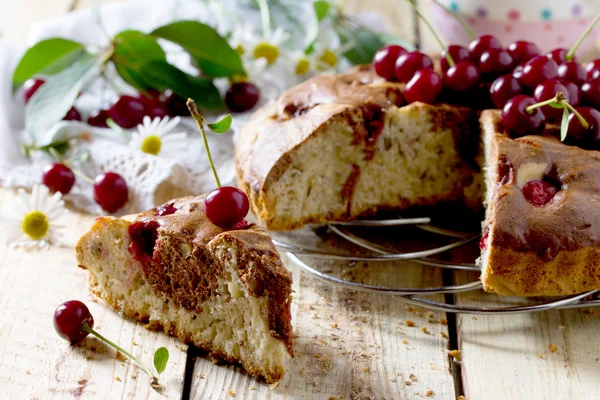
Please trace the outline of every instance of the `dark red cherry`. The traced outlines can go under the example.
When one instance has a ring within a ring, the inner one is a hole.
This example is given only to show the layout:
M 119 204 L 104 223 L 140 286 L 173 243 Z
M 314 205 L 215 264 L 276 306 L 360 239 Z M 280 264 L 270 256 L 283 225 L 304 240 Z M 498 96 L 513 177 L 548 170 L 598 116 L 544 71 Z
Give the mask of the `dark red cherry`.
M 482 76 L 488 81 L 492 80 L 507 72 L 512 68 L 513 62 L 512 56 L 506 50 L 494 48 L 484 51 L 481 56 L 479 62 L 479 68 Z
M 412 78 L 407 84 L 404 91 L 404 96 L 407 103 L 409 104 L 417 101 L 429 104 L 433 104 L 442 91 L 442 78 L 431 69 L 426 68 L 417 71 Z
M 596 108 L 600 108 L 600 80 L 594 80 L 596 81 L 586 82 L 581 86 L 581 92 L 583 101 L 586 105 L 590 105 Z
M 407 53 L 407 50 L 400 46 L 396 45 L 389 45 L 377 51 L 374 56 L 372 64 L 377 75 L 389 81 L 396 81 L 395 66 L 396 61 L 400 55 Z
M 157 216 L 161 216 L 170 215 L 174 214 L 177 210 L 177 209 L 174 205 L 174 203 L 167 203 L 169 204 L 164 204 L 158 207 L 157 210 L 154 215 Z
M 186 99 L 180 96 L 175 93 L 171 92 L 166 94 L 165 102 L 168 112 L 170 116 L 191 116 L 186 104 Z
M 81 121 L 82 119 L 81 115 L 78 110 L 75 107 L 71 107 L 71 108 L 67 113 L 63 119 L 63 120 L 68 121 Z
M 23 91 L 25 103 L 28 103 L 31 98 L 34 94 L 45 82 L 45 80 L 37 78 L 32 78 L 27 80 L 24 84 L 24 89 Z
M 522 188 L 522 192 L 527 201 L 534 206 L 539 207 L 543 207 L 553 199 L 558 190 L 553 184 L 544 180 L 533 180 L 526 183 Z
M 400 82 L 405 83 L 411 80 L 417 71 L 421 69 L 433 69 L 433 63 L 430 57 L 420 52 L 414 52 L 402 54 L 397 60 L 395 66 L 395 71 L 396 79 Z
M 515 66 L 512 72 L 512 76 L 518 80 L 520 82 L 522 78 L 525 64 L 520 64 Z
M 87 123 L 92 126 L 106 128 L 108 127 L 106 122 L 109 117 L 108 114 L 109 113 L 105 110 L 97 110 L 93 112 L 92 112 L 88 118 Z
M 597 80 L 600 76 L 600 59 L 596 59 L 586 64 L 586 67 L 585 67 L 587 75 L 587 80 L 591 81 L 592 80 Z
M 229 228 L 243 220 L 247 216 L 249 209 L 249 201 L 247 195 L 241 190 L 237 188 L 229 186 L 225 186 L 212 191 L 205 197 L 205 207 L 206 215 L 212 223 L 222 228 Z
M 442 72 L 446 72 L 450 67 L 447 59 L 446 58 L 446 54 L 449 53 L 453 60 L 456 65 L 461 62 L 469 59 L 469 53 L 467 49 L 461 46 L 455 45 L 451 45 L 446 49 L 441 52 L 441 62 L 440 60 Z
M 144 101 L 135 97 L 124 95 L 123 94 L 108 111 L 108 116 L 119 126 L 126 129 L 131 129 L 142 123 L 143 118 L 146 114 L 146 107 Z
M 83 328 L 85 323 L 89 328 L 93 328 L 94 324 L 94 320 L 87 306 L 79 300 L 70 300 L 59 305 L 54 312 L 54 327 L 59 336 L 73 344 L 80 342 L 90 333 Z
M 541 83 L 537 86 L 534 92 L 534 98 L 538 103 L 547 100 L 554 98 L 558 92 L 562 92 L 565 96 L 566 101 L 570 101 L 567 88 L 557 79 L 548 80 Z M 554 108 L 548 105 L 540 108 L 545 116 L 547 121 L 554 122 L 560 120 L 563 114 L 563 108 Z
M 566 87 L 568 94 L 569 104 L 574 107 L 576 107 L 580 105 L 581 99 L 581 91 L 579 87 L 575 84 L 572 82 L 561 80 L 561 83 Z
M 566 61 L 558 66 L 558 74 L 559 78 L 572 82 L 579 86 L 585 81 L 587 77 L 587 73 L 583 66 L 578 63 L 574 61 Z
M 505 129 L 512 133 L 511 137 L 517 137 L 536 133 L 540 131 L 544 128 L 546 120 L 542 112 L 538 107 L 529 112 L 525 108 L 537 103 L 534 98 L 526 95 L 517 95 L 508 101 L 505 105 L 502 112 L 502 123 Z
M 540 55 L 540 50 L 534 43 L 525 41 L 516 41 L 508 45 L 507 49 L 512 57 L 515 64 L 525 63 L 535 56 Z
M 578 117 L 573 112 L 569 116 L 568 134 L 564 142 L 571 145 L 576 145 L 585 149 L 594 150 L 600 150 L 600 111 L 597 110 L 591 107 L 578 107 L 576 109 L 579 113 L 589 125 L 587 129 L 583 127 Z
M 42 179 L 42 183 L 49 188 L 50 192 L 53 193 L 59 192 L 63 194 L 66 194 L 70 192 L 75 182 L 75 176 L 71 169 L 62 163 L 54 163 L 47 165 L 44 169 Z
M 510 74 L 505 74 L 496 79 L 491 85 L 489 91 L 491 100 L 497 108 L 502 109 L 508 100 L 509 100 L 517 95 L 522 93 L 522 89 L 517 79 Z
M 494 37 L 490 35 L 482 35 L 472 41 L 469 45 L 469 55 L 472 62 L 478 63 L 480 59 L 482 54 L 486 51 L 492 49 L 501 49 L 502 47 L 500 42 Z
M 533 89 L 539 84 L 544 81 L 556 78 L 558 75 L 558 66 L 556 62 L 544 56 L 536 56 L 526 63 L 523 69 L 523 74 L 520 80 L 520 83 L 528 88 Z
M 444 72 L 443 81 L 444 86 L 454 92 L 461 93 L 472 89 L 478 86 L 480 78 L 479 70 L 471 61 L 460 61 L 455 66 L 448 69 Z
M 249 82 L 238 82 L 231 85 L 225 96 L 225 104 L 230 111 L 235 112 L 245 112 L 250 110 L 259 102 L 259 90 L 255 85 Z
M 119 174 L 111 172 L 107 172 L 96 177 L 94 185 L 94 199 L 104 210 L 110 213 L 114 213 L 123 207 L 128 200 L 128 188 L 126 182 Z
M 562 63 L 566 60 L 566 56 L 568 52 L 568 49 L 561 48 L 557 48 L 546 54 L 547 59 L 548 58 L 554 60 L 557 64 L 561 64 Z M 576 61 L 575 57 L 573 57 L 572 61 Z
M 149 90 L 146 94 L 141 94 L 138 98 L 144 103 L 145 107 L 145 114 L 152 119 L 157 118 L 163 118 L 169 114 L 167 107 L 164 101 L 165 99 L 164 94 L 153 90 Z

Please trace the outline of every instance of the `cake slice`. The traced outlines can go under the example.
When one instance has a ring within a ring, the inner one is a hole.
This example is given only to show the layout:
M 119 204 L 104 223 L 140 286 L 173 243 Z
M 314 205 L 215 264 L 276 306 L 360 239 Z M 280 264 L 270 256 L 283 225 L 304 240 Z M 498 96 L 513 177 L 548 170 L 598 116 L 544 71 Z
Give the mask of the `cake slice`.
M 487 188 L 486 200 L 487 208 L 481 245 L 482 254 L 479 262 L 482 268 L 481 278 L 486 291 L 504 295 L 533 296 L 549 296 L 575 294 L 600 288 L 600 187 L 600 152 L 584 150 L 578 147 L 563 144 L 552 135 L 538 136 L 528 136 L 512 139 L 506 135 L 500 123 L 501 115 L 499 110 L 489 110 L 482 113 L 481 122 L 485 151 L 485 176 Z
M 148 329 L 161 330 L 210 353 L 214 358 L 241 364 L 249 374 L 263 378 L 270 383 L 280 380 L 284 376 L 287 354 L 293 356 L 290 304 L 292 279 L 290 272 L 286 270 L 268 234 L 256 225 L 243 222 L 231 230 L 225 230 L 211 223 L 204 213 L 204 197 L 185 197 L 141 214 L 130 220 L 107 217 L 99 217 L 90 230 L 79 241 L 76 248 L 78 264 L 89 271 L 89 287 L 92 292 L 118 311 L 145 324 Z

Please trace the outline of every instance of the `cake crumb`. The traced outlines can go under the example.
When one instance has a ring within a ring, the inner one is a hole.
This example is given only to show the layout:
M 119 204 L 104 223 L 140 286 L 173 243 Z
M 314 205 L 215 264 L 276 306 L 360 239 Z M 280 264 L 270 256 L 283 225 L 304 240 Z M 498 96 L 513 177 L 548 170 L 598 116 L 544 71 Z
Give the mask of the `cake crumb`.
M 137 346 L 137 345 L 136 341 L 132 341 L 131 343 L 133 346 Z
M 25 372 L 28 376 L 29 375 L 31 374 L 30 370 L 26 370 Z
M 461 360 L 461 350 L 451 350 L 447 353 L 453 358 L 455 362 L 460 362 Z
M 233 397 L 235 397 L 235 393 L 234 391 L 230 389 L 230 390 L 227 391 L 228 396 Z
M 471 318 L 473 320 L 477 320 L 477 317 L 473 315 Z
M 440 330 L 440 334 L 444 339 L 448 339 L 448 336 L 445 332 L 441 331 Z
M 556 346 L 551 343 L 549 345 L 549 350 L 554 353 L 558 351 L 556 350 L 558 350 Z
M 137 380 L 137 375 L 133 374 L 132 376 L 131 374 L 131 379 L 136 380 Z
M 370 371 L 369 367 L 365 367 L 361 370 L 364 372 L 369 373 Z
M 250 385 L 249 390 L 253 391 L 257 389 L 256 388 L 255 386 L 251 386 Z
M 119 382 L 121 382 L 122 381 L 120 377 L 118 376 L 114 378 L 116 379 L 115 380 Z
M 427 328 L 428 327 L 423 326 L 422 328 L 421 326 L 421 331 L 426 334 L 430 334 L 430 333 Z
M 199 375 L 200 379 L 205 379 L 206 377 L 204 373 L 200 373 Z
M 406 339 L 402 339 L 402 343 L 406 345 L 408 344 L 408 341 Z
M 411 373 L 409 376 L 409 377 L 411 381 L 412 382 L 416 382 L 418 381 L 417 377 L 413 374 Z
M 431 319 L 435 317 L 435 313 L 432 311 L 427 311 L 425 314 L 427 317 Z
M 433 390 L 429 389 L 425 394 L 426 397 L 430 397 L 434 395 L 434 394 Z
M 542 354 L 540 354 L 539 357 L 541 359 L 545 359 L 544 355 Z
M 439 321 L 441 325 L 443 325 L 447 326 L 448 324 L 448 320 L 446 319 L 440 319 Z
M 413 384 L 409 381 L 406 381 L 405 384 L 406 386 L 410 386 Z
M 126 361 L 127 359 L 124 354 L 117 350 L 115 356 L 116 360 L 121 361 Z
M 466 400 L 466 397 L 464 395 L 460 395 L 455 399 L 458 400 Z
M 584 310 L 585 313 L 589 315 L 593 315 L 596 314 L 596 310 L 592 308 L 591 308 Z
M 415 322 L 414 322 L 410 320 L 406 320 L 405 323 L 405 325 L 409 327 L 413 327 L 415 326 Z
M 278 381 L 274 383 L 269 385 L 269 389 L 272 391 L 276 389 L 279 385 L 280 382 Z
M 391 381 L 392 382 L 397 382 L 397 379 L 396 378 L 392 378 Z
M 338 324 L 337 323 L 333 323 L 329 325 L 332 327 L 330 328 L 336 329 L 338 328 Z

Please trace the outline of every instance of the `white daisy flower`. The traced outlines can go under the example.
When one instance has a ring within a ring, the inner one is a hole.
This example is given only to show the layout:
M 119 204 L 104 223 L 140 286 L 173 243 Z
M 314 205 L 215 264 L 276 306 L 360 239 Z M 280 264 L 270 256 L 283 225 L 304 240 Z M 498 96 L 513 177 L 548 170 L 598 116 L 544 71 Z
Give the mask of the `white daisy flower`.
M 259 40 L 255 32 L 249 24 L 241 23 L 237 24 L 231 34 L 229 41 L 230 46 L 241 56 L 246 56 L 249 50 L 253 49 L 252 44 L 257 42 Z
M 252 46 L 252 56 L 256 59 L 262 58 L 266 59 L 269 66 L 275 63 L 283 51 L 282 44 L 287 41 L 290 35 L 281 27 L 277 27 L 274 31 L 257 39 L 253 37 L 250 41 Z
M 59 244 L 59 239 L 63 234 L 59 231 L 65 226 L 56 224 L 56 222 L 66 211 L 61 193 L 57 192 L 51 195 L 47 186 L 35 184 L 30 195 L 20 188 L 18 194 L 19 198 L 15 205 L 15 216 L 8 219 L 9 236 L 16 240 L 9 242 L 9 248 L 14 248 L 21 247 L 29 249 L 37 247 L 41 249 L 47 249 L 53 244 Z
M 145 153 L 166 158 L 177 159 L 181 157 L 181 153 L 185 151 L 187 145 L 186 141 L 187 135 L 185 132 L 171 132 L 180 122 L 180 117 L 176 117 L 171 120 L 167 117 L 161 118 L 157 117 L 153 120 L 148 116 L 143 117 L 143 124 L 138 125 L 138 131 L 133 133 L 129 145 L 132 148 Z

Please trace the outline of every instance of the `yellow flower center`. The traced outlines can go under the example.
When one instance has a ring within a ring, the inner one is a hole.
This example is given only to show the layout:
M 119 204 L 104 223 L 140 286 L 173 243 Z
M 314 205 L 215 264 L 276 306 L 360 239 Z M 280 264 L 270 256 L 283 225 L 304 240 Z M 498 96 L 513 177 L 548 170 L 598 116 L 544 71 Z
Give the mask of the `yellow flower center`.
M 299 59 L 296 65 L 295 71 L 297 75 L 301 75 L 306 74 L 309 70 L 310 64 L 308 60 L 306 59 Z
M 333 51 L 329 50 L 325 50 L 321 56 L 320 55 L 319 61 L 320 61 L 330 67 L 334 67 L 337 63 L 338 59 L 337 60 L 337 56 Z M 321 69 L 326 69 L 322 67 L 321 67 Z
M 233 83 L 246 82 L 248 81 L 248 77 L 242 74 L 234 74 L 231 78 L 231 80 Z
M 47 216 L 43 213 L 39 211 L 32 211 L 25 215 L 21 226 L 22 230 L 30 239 L 34 240 L 38 240 L 43 238 L 47 235 L 49 228 L 49 224 Z
M 157 155 L 161 152 L 162 142 L 159 136 L 155 135 L 147 136 L 142 143 L 141 147 L 141 151 L 148 154 Z
M 279 49 L 271 44 L 267 43 L 259 43 L 254 49 L 254 57 L 257 59 L 261 58 L 265 58 L 269 65 L 275 62 L 279 55 Z
M 244 48 L 240 43 L 234 50 L 237 54 L 241 56 L 242 55 L 245 53 L 245 49 Z

